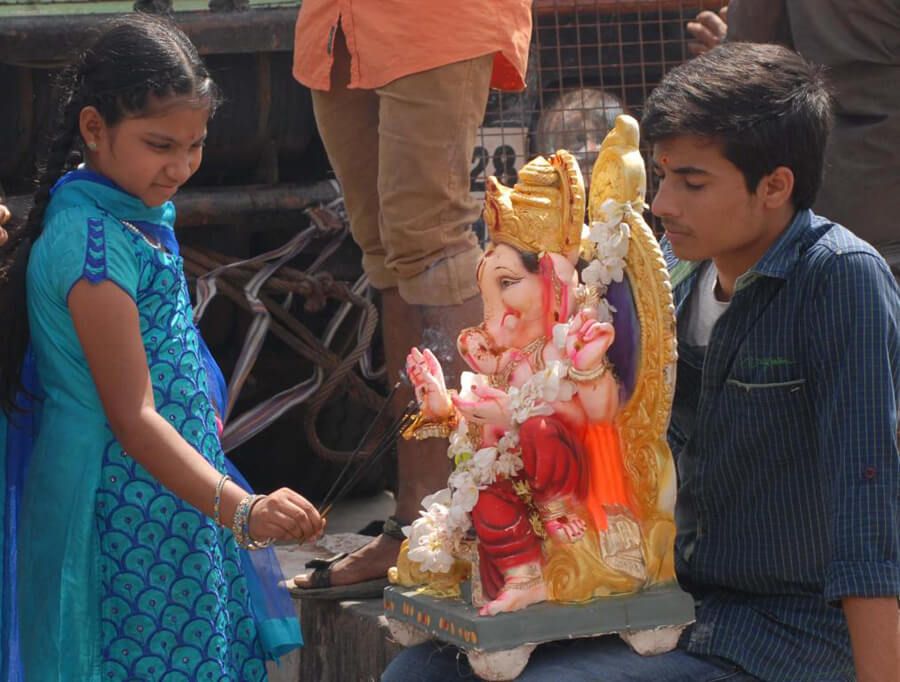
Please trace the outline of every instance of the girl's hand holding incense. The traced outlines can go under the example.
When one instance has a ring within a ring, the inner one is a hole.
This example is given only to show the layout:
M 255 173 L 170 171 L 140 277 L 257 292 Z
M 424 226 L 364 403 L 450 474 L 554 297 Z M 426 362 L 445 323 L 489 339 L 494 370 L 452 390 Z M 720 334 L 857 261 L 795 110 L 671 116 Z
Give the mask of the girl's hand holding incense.
M 325 520 L 308 500 L 296 492 L 288 488 L 282 488 L 261 498 L 253 507 L 250 515 L 249 524 L 250 535 L 256 542 L 271 538 L 281 541 L 296 541 L 301 544 L 306 541 L 318 539 L 324 531 Z

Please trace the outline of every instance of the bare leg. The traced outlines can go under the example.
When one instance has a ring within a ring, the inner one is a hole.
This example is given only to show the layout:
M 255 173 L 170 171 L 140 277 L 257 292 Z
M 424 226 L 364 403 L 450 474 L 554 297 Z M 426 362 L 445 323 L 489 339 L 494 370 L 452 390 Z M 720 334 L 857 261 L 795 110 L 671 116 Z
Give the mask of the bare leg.
M 462 304 L 449 306 L 414 306 L 404 302 L 396 289 L 382 290 L 383 306 L 383 331 L 388 378 L 391 384 L 400 378 L 405 368 L 406 357 L 411 347 L 429 345 L 444 365 L 448 386 L 455 386 L 464 364 L 455 351 L 455 338 L 460 329 L 479 323 L 482 316 L 481 300 L 477 297 L 469 299 Z M 450 470 L 446 440 L 405 441 L 401 439 L 398 443 L 398 491 L 395 517 L 411 523 L 418 515 L 422 498 L 446 486 Z M 334 565 L 331 571 L 331 585 L 346 585 L 383 577 L 396 562 L 401 541 L 383 534 Z M 412 389 L 405 383 L 395 396 L 395 415 L 413 398 Z M 295 577 L 294 582 L 301 587 L 309 586 L 307 574 Z

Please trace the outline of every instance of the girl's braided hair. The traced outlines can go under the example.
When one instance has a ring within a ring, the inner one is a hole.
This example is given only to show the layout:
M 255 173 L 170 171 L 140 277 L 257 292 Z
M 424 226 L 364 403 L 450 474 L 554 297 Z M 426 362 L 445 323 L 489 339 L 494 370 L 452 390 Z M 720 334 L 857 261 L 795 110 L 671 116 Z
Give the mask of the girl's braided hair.
M 183 98 L 197 106 L 209 107 L 211 116 L 220 100 L 219 92 L 193 45 L 181 30 L 167 20 L 136 12 L 113 20 L 103 26 L 98 37 L 72 64 L 62 71 L 56 84 L 57 110 L 46 147 L 38 152 L 38 178 L 32 208 L 23 227 L 11 232 L 9 241 L 0 250 L 0 408 L 8 412 L 15 409 L 16 394 L 22 390 L 21 369 L 29 338 L 25 293 L 26 270 L 31 246 L 43 231 L 43 219 L 50 197 L 50 190 L 60 177 L 79 162 L 83 145 L 79 125 L 80 112 L 89 105 L 96 108 L 108 126 L 114 126 L 124 118 L 146 115 L 152 99 Z

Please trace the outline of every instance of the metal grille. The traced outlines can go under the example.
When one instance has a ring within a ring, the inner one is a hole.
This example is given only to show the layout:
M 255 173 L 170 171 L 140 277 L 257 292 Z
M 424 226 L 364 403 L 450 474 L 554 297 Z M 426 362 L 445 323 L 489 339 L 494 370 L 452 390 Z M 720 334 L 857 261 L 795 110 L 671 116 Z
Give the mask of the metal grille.
M 666 72 L 689 58 L 685 25 L 703 9 L 718 10 L 727 2 L 720 0 L 535 0 L 533 7 L 534 24 L 526 91 L 509 95 L 492 91 L 478 142 L 472 155 L 471 190 L 481 197 L 487 175 L 495 175 L 507 185 L 516 182 L 516 170 L 530 158 L 564 148 L 577 156 L 587 182 L 601 142 L 620 112 L 640 118 L 645 98 Z M 648 194 L 653 195 L 652 177 L 648 177 Z

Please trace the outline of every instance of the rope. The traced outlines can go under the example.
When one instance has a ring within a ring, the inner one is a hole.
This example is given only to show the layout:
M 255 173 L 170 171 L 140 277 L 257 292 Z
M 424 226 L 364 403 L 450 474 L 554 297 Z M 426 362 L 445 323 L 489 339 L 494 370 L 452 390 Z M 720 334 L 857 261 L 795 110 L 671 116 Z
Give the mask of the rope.
M 335 279 L 324 267 L 327 261 L 339 248 L 349 232 L 342 202 L 338 200 L 327 207 L 319 207 L 306 211 L 312 225 L 277 249 L 246 259 L 236 259 L 205 249 L 183 246 L 181 250 L 186 271 L 196 279 L 195 319 L 199 322 L 214 297 L 221 294 L 252 316 L 229 386 L 229 399 L 223 435 L 223 448 L 228 452 L 249 440 L 295 406 L 307 403 L 303 429 L 314 452 L 325 460 L 348 464 L 357 457 L 364 461 L 384 447 L 378 442 L 363 450 L 364 441 L 355 451 L 336 450 L 323 445 L 317 430 L 318 417 L 328 401 L 344 396 L 378 414 L 386 400 L 365 382 L 383 375 L 383 368 L 372 368 L 371 343 L 378 326 L 378 312 L 368 295 L 368 280 L 363 276 L 352 285 Z M 314 366 L 310 376 L 234 417 L 232 413 L 269 332 Z M 331 300 L 340 302 L 339 308 L 329 321 L 321 339 L 288 310 L 294 296 L 302 297 L 307 312 L 321 312 Z M 330 348 L 345 320 L 354 309 L 360 310 L 355 334 L 341 334 L 341 339 L 354 338 L 356 343 L 344 357 Z M 286 265 L 319 237 L 330 238 L 307 269 L 301 270 Z

